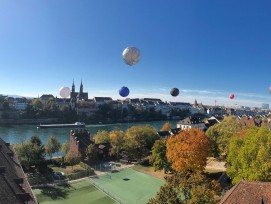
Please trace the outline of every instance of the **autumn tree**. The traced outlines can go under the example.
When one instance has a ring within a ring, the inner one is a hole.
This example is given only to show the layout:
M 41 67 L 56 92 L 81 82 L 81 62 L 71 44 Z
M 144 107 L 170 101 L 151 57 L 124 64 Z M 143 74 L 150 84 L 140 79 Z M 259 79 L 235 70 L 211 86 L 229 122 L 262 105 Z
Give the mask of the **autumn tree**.
M 270 129 L 255 127 L 255 126 L 248 129 L 244 137 L 235 137 L 231 138 L 229 145 L 229 152 L 227 156 L 227 165 L 228 163 L 227 173 L 232 180 L 232 183 L 235 184 L 242 180 L 267 181 L 271 181 L 271 133 Z
M 268 128 L 270 128 L 271 126 L 271 125 L 267 118 L 263 118 L 262 120 L 261 127 Z
M 64 156 L 69 152 L 70 148 L 70 144 L 67 140 L 62 144 L 61 148 L 61 152 L 65 155 Z
M 81 160 L 80 156 L 75 154 L 70 151 L 65 155 L 64 160 L 65 162 L 69 163 L 72 167 L 73 170 L 73 166 L 79 163 L 80 163 L 80 158 Z
M 237 119 L 235 116 L 227 116 L 229 117 L 225 117 L 223 121 L 210 127 L 206 132 L 206 135 L 210 138 L 211 142 L 210 140 L 211 151 L 215 157 L 223 154 L 227 154 L 228 152 L 229 139 L 234 135 L 240 131 L 242 130 L 242 125 Z
M 110 154 L 111 156 L 115 155 L 118 159 L 119 157 L 120 152 L 124 147 L 124 143 L 125 133 L 121 130 L 112 130 L 114 131 L 110 131 L 109 135 L 110 141 L 111 146 L 112 146 L 110 150 Z
M 163 126 L 161 130 L 162 131 L 168 131 L 172 129 L 172 124 L 171 126 L 170 122 L 166 122 Z
M 167 159 L 166 154 L 166 141 L 163 139 L 159 139 L 161 140 L 156 140 L 152 148 L 152 153 L 150 158 L 150 162 L 154 168 L 156 172 L 158 170 L 163 170 L 164 168 L 165 173 L 170 169 L 170 165 Z
M 204 203 L 213 204 L 217 203 L 219 199 L 220 189 L 219 183 L 214 180 L 208 179 L 204 174 L 200 173 L 192 173 L 188 174 L 176 173 L 166 177 L 166 184 L 159 189 L 161 190 L 157 193 L 156 197 L 149 200 L 148 204 L 180 204 L 184 203 L 193 204 L 200 204 Z
M 47 153 L 50 157 L 51 159 L 52 157 L 52 155 L 60 150 L 61 146 L 61 145 L 57 138 L 55 137 L 57 136 L 51 136 L 48 140 L 46 144 L 45 145 L 45 149 L 46 155 Z
M 178 172 L 186 173 L 190 171 L 195 172 L 199 171 L 199 173 L 203 171 L 206 165 L 206 159 L 209 153 L 209 143 L 210 145 L 209 139 L 204 133 L 204 132 L 199 129 L 190 129 L 179 132 L 176 136 L 172 136 L 167 139 L 166 146 L 167 150 L 166 155 L 168 160 L 172 165 L 172 169 Z
M 98 130 L 98 131 L 94 136 L 94 138 L 95 144 L 106 143 L 106 142 L 110 142 L 109 133 L 108 131 L 104 130 Z

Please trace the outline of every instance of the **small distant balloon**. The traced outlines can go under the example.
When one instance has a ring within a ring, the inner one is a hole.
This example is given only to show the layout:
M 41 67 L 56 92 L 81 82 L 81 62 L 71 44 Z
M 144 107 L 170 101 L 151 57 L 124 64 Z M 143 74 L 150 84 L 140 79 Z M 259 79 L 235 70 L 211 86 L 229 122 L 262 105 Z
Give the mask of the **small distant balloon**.
M 130 65 L 130 66 L 134 65 L 138 63 L 140 59 L 140 50 L 138 48 L 134 47 L 128 47 L 123 51 L 122 56 L 126 64 Z
M 269 93 L 271 93 L 271 87 L 269 87 Z
M 119 92 L 120 96 L 125 97 L 127 97 L 129 94 L 129 89 L 126 87 L 124 86 L 120 88 Z
M 230 94 L 229 97 L 230 99 L 234 99 L 235 95 L 234 97 L 234 94 Z
M 70 95 L 70 91 L 69 87 L 61 87 L 59 91 L 60 96 L 63 98 L 68 98 Z
M 170 94 L 174 97 L 175 97 L 179 95 L 179 89 L 177 88 L 172 88 L 170 92 Z

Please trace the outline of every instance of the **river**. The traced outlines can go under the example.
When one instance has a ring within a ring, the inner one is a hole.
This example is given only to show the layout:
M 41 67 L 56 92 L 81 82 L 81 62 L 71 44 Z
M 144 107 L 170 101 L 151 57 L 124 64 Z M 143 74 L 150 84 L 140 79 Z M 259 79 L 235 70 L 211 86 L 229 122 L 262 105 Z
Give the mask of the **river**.
M 28 140 L 32 136 L 38 136 L 41 140 L 44 145 L 47 142 L 48 138 L 53 135 L 56 136 L 60 143 L 63 144 L 67 139 L 69 142 L 69 133 L 72 128 L 55 128 L 41 129 L 37 129 L 37 125 L 7 125 L 3 126 L 0 126 L 0 138 L 7 142 L 11 144 L 21 143 L 23 141 Z M 159 131 L 162 127 L 166 121 L 150 121 L 148 122 L 141 122 L 127 123 L 105 124 L 99 124 L 95 125 L 87 124 L 86 128 L 90 133 L 92 135 L 96 134 L 98 130 L 103 130 L 110 131 L 116 129 L 120 129 L 124 131 L 132 126 L 139 125 L 139 126 L 150 125 L 157 129 Z M 175 128 L 177 121 L 170 121 L 173 128 Z

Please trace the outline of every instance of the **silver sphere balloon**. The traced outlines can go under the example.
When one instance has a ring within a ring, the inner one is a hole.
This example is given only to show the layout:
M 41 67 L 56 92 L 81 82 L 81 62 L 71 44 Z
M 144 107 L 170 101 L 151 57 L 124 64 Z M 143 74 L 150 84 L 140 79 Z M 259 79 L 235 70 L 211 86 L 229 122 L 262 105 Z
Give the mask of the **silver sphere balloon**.
M 123 51 L 122 56 L 126 64 L 130 65 L 130 66 L 134 65 L 138 63 L 140 59 L 140 50 L 138 48 L 134 47 L 128 47 Z
M 68 98 L 70 95 L 70 91 L 69 87 L 61 87 L 59 91 L 60 96 L 63 98 Z

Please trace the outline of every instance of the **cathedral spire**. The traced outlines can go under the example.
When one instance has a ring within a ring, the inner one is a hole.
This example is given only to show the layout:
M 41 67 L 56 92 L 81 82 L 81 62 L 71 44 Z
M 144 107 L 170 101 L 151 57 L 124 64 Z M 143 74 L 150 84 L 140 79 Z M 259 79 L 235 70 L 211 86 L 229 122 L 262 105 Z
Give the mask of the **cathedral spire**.
M 83 93 L 83 88 L 82 79 L 81 79 L 80 92 L 81 93 Z
M 73 78 L 72 91 L 73 92 L 75 92 L 75 89 L 74 80 Z

